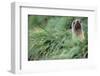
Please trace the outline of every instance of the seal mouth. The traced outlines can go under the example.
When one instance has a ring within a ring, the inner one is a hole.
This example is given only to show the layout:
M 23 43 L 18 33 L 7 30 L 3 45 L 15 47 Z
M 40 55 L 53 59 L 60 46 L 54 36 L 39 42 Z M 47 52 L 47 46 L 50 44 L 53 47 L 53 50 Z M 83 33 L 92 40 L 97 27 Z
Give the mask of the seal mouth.
M 81 30 L 81 25 L 78 20 L 75 25 L 75 29 L 76 31 Z

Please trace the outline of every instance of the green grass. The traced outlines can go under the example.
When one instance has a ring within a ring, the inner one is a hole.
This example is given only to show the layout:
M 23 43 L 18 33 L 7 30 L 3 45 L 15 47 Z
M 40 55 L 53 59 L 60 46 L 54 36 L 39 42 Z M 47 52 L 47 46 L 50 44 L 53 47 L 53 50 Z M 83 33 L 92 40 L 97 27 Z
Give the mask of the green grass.
M 29 62 L 31 60 L 44 60 L 61 59 L 72 59 L 87 58 L 88 56 L 88 27 L 87 23 L 88 18 L 86 17 L 77 17 L 65 16 L 67 17 L 59 16 L 30 16 L 32 15 L 28 16 L 28 58 Z M 81 41 L 76 39 L 74 40 L 72 40 L 72 33 L 70 27 L 71 29 L 71 25 L 72 21 L 76 18 L 80 18 L 82 20 L 84 33 L 85 33 L 85 39 L 83 42 L 79 42 Z

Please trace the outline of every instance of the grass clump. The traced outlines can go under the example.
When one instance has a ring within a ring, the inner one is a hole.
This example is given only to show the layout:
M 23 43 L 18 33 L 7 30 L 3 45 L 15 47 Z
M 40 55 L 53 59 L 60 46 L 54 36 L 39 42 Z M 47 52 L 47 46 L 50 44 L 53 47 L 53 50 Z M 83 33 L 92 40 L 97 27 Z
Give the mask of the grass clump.
M 80 17 L 83 21 L 84 26 L 83 26 L 85 29 L 85 40 L 82 42 L 78 41 L 80 40 L 74 41 L 72 39 L 71 24 L 73 20 L 74 19 L 77 17 L 65 16 L 67 17 L 59 16 L 29 16 L 28 19 L 29 17 L 28 34 L 28 59 L 29 61 L 34 60 L 44 60 L 61 59 L 72 59 L 83 58 L 87 58 L 88 56 L 88 44 L 87 23 L 87 17 Z

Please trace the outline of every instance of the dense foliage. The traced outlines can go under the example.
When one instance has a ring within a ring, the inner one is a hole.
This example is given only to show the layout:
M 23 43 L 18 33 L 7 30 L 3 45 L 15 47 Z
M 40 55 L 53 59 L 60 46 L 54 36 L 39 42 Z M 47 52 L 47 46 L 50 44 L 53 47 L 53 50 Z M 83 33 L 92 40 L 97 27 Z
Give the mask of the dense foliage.
M 37 16 L 29 15 L 28 18 L 28 60 L 43 60 L 60 59 L 68 59 L 87 58 L 88 56 L 88 24 L 87 26 L 88 18 L 86 17 L 79 17 L 65 16 L 67 17 L 63 16 Z M 76 40 L 72 40 L 72 38 L 71 25 L 73 20 L 77 18 L 80 18 L 82 20 L 84 33 L 85 35 L 85 40 L 81 42 L 82 41 L 75 39 Z

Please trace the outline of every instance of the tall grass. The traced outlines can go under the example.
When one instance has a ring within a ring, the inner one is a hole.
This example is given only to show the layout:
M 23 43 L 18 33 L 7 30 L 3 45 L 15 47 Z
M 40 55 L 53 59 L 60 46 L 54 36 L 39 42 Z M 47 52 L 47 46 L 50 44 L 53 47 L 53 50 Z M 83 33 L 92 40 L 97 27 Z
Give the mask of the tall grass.
M 59 16 L 34 16 L 30 15 L 29 17 L 28 15 L 28 60 L 44 60 L 61 59 L 72 59 L 83 58 L 87 58 L 88 56 L 88 31 L 87 27 L 88 29 L 87 23 L 88 21 L 87 17 L 77 17 L 65 16 L 67 17 Z M 72 39 L 71 25 L 72 21 L 76 18 L 80 18 L 82 20 L 83 24 L 83 28 L 85 35 L 85 39 L 83 42 L 79 42 L 81 41 L 77 39 L 73 40 Z

